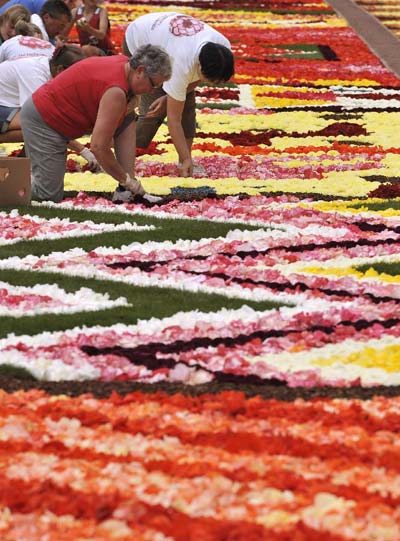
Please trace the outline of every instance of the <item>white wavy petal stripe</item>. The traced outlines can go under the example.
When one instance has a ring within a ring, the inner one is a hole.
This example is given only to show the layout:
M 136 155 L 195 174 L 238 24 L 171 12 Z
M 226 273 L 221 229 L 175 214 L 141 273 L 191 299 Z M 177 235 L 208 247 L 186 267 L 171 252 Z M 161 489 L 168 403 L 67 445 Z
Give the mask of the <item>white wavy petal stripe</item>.
M 143 231 L 156 230 L 155 226 L 140 226 L 135 223 L 127 222 L 121 224 L 107 223 L 97 223 L 90 220 L 86 220 L 81 222 L 72 221 L 67 218 L 62 219 L 58 218 L 48 219 L 36 216 L 27 215 L 19 215 L 18 210 L 14 210 L 9 213 L 0 212 L 0 246 L 12 244 L 23 241 L 32 240 L 51 240 L 69 237 L 76 237 L 94 235 L 108 232 L 123 231 Z
M 115 299 L 110 299 L 109 295 L 95 292 L 89 288 L 83 287 L 72 293 L 67 292 L 55 284 L 37 284 L 31 287 L 25 286 L 17 286 L 4 282 L 0 282 L 0 316 L 15 317 L 30 316 L 34 316 L 42 314 L 67 314 L 100 310 L 114 308 L 118 306 L 129 306 L 127 299 L 123 297 Z

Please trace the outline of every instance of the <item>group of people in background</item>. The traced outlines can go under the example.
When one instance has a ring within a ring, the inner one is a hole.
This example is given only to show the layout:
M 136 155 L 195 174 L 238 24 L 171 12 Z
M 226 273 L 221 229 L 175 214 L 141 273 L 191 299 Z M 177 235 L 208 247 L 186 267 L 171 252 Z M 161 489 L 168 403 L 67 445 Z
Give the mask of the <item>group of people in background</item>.
M 192 176 L 195 167 L 192 156 L 192 145 L 196 130 L 195 88 L 200 83 L 220 84 L 229 80 L 234 72 L 234 59 L 228 39 L 219 32 L 203 22 L 185 14 L 173 12 L 154 12 L 137 18 L 127 28 L 122 46 L 122 54 L 118 54 L 112 41 L 107 10 L 99 5 L 97 0 L 83 0 L 82 5 L 75 5 L 76 0 L 0 0 L 0 142 L 24 142 L 24 151 L 31 161 L 32 175 L 32 197 L 38 201 L 62 201 L 68 147 L 80 154 L 88 161 L 91 171 L 102 170 L 119 182 L 112 199 L 117 202 L 129 201 L 138 195 L 153 203 L 159 199 L 146 193 L 135 174 L 136 147 L 146 148 L 165 119 L 178 156 L 180 176 Z M 79 44 L 65 44 L 73 25 L 76 25 Z M 91 133 L 90 150 L 75 140 Z

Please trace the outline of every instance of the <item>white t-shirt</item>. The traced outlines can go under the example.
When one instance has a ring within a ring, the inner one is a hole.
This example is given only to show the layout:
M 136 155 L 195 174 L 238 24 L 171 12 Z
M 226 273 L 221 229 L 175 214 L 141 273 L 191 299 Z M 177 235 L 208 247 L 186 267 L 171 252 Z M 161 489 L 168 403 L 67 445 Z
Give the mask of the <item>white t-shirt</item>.
M 188 85 L 200 79 L 201 75 L 199 59 L 200 49 L 208 42 L 212 42 L 231 48 L 228 39 L 220 33 L 205 23 L 187 15 L 174 12 L 158 12 L 144 15 L 133 21 L 127 28 L 125 37 L 128 48 L 132 55 L 142 45 L 149 44 L 162 47 L 170 56 L 172 63 L 172 77 L 163 84 L 163 88 L 168 95 L 179 101 L 185 101 Z
M 55 48 L 50 42 L 34 37 L 17 35 L 5 41 L 0 47 L 0 62 L 8 60 L 15 60 L 26 57 L 42 56 L 51 57 Z
M 41 86 L 48 81 L 51 77 L 49 61 L 47 57 L 41 56 L 39 57 L 22 58 L 15 61 L 8 60 L 0 64 L 0 79 L 2 83 L 0 86 L 0 105 L 11 107 L 21 107 L 28 98 Z
M 43 40 L 47 41 L 51 41 L 45 27 L 44 23 L 41 17 L 37 14 L 33 14 L 32 16 L 31 14 L 30 22 L 34 24 L 39 27 L 42 33 Z

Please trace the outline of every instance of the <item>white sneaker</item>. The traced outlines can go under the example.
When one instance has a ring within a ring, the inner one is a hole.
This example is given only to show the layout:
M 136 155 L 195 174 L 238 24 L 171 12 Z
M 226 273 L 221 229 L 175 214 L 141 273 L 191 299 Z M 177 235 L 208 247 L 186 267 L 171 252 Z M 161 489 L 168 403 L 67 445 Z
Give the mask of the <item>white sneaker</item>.
M 150 203 L 157 203 L 163 200 L 163 197 L 151 195 L 152 194 L 145 193 L 142 197 Z
M 127 190 L 119 191 L 121 190 L 116 189 L 113 195 L 112 200 L 114 203 L 118 203 L 129 202 L 133 197 L 133 195 L 131 191 Z

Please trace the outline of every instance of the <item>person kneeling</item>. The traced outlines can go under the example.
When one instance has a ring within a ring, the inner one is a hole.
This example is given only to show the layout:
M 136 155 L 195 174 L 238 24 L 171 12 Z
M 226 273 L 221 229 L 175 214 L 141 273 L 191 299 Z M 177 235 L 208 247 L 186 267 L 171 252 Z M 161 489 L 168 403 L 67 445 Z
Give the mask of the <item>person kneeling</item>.
M 160 85 L 171 77 L 171 64 L 169 56 L 161 47 L 146 45 L 137 50 L 131 58 L 122 55 L 106 57 L 90 57 L 76 64 L 37 90 L 21 109 L 21 122 L 27 156 L 31 159 L 32 173 L 32 198 L 36 200 L 59 202 L 63 197 L 66 162 L 66 149 L 69 141 L 92 132 L 91 149 L 102 169 L 133 194 L 143 195 L 150 201 L 151 199 L 135 176 L 136 115 L 134 111 L 128 112 L 128 104 L 138 96 L 150 92 L 155 84 Z M 112 150 L 113 142 L 115 155 Z

